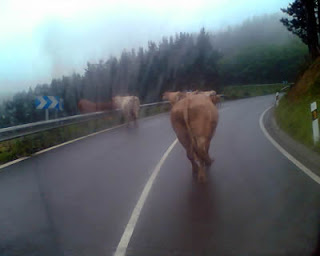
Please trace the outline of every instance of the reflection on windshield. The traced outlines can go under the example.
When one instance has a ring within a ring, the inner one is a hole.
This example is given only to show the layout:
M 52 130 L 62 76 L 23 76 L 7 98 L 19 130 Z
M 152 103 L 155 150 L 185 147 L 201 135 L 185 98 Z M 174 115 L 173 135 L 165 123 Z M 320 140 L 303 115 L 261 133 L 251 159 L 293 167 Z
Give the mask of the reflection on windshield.
M 259 8 L 250 1 L 229 2 L 209 1 L 104 1 L 30 1 L 26 2 L 5 0 L 0 3 L 0 198 L 0 255 L 257 255 L 319 255 L 320 137 L 319 128 L 320 80 L 320 4 L 319 0 L 259 1 Z

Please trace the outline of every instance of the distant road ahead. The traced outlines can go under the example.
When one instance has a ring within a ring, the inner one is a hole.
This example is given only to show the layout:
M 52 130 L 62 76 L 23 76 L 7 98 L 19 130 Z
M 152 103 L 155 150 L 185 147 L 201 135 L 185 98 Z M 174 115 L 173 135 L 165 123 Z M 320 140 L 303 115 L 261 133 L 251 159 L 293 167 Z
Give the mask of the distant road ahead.
M 320 215 L 320 187 L 278 152 L 265 137 L 259 126 L 259 116 L 274 101 L 274 96 L 265 96 L 225 103 L 221 109 L 220 120 L 216 135 L 212 141 L 211 155 L 216 159 L 209 171 L 207 184 L 199 185 L 192 179 L 191 166 L 180 143 L 175 146 L 164 163 L 149 193 L 128 246 L 126 255 L 309 255 L 315 246 Z M 152 172 L 164 153 L 176 138 L 167 113 L 150 118 L 141 120 L 138 129 L 123 127 L 64 146 L 5 168 L 0 173 L 0 255 L 73 255 L 113 255 L 141 193 Z

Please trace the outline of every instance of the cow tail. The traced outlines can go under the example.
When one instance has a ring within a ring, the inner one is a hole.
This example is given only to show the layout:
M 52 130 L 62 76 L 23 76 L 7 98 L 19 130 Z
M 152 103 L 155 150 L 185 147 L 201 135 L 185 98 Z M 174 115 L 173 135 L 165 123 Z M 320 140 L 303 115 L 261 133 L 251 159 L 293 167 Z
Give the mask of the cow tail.
M 187 129 L 188 134 L 191 141 L 191 146 L 192 150 L 196 155 L 199 161 L 200 160 L 201 161 L 209 164 L 211 161 L 210 157 L 209 156 L 204 147 L 204 143 L 203 138 L 196 138 L 193 134 L 191 127 L 190 128 L 189 116 L 190 102 L 188 98 L 186 101 L 187 102 L 186 107 L 185 109 L 184 107 L 184 118 Z
M 196 139 L 193 135 L 192 130 L 190 126 L 189 119 L 189 109 L 190 101 L 187 97 L 186 102 L 187 103 L 183 113 L 184 114 L 184 118 L 188 134 L 191 141 L 191 147 L 192 151 L 196 153 L 198 156 L 197 151 L 197 143 Z

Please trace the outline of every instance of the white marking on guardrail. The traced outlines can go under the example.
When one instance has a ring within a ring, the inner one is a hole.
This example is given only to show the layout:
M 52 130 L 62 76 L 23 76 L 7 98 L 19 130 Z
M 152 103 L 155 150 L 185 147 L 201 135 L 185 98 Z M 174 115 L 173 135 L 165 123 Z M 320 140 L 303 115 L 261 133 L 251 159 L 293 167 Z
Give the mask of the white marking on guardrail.
M 154 182 L 164 162 L 178 141 L 176 138 L 174 141 L 169 147 L 164 154 L 155 168 L 152 174 L 146 184 L 134 209 L 127 225 L 118 245 L 115 253 L 114 256 L 124 256 L 126 252 L 128 245 L 134 230 L 139 217 L 145 202 L 151 189 Z
M 263 123 L 263 118 L 265 114 L 268 110 L 272 108 L 272 106 L 268 108 L 261 114 L 259 121 L 259 124 L 262 131 L 266 137 L 277 149 L 295 165 L 308 176 L 317 183 L 320 184 L 320 177 L 313 172 L 305 166 L 294 157 L 276 142 L 267 131 Z

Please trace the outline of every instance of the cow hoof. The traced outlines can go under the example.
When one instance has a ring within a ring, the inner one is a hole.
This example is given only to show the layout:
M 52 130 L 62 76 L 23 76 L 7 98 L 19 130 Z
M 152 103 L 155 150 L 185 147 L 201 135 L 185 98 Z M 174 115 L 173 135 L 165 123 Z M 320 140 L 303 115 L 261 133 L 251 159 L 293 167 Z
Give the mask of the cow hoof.
M 196 171 L 192 171 L 192 174 L 193 178 L 197 178 L 198 176 L 198 172 Z
M 206 164 L 207 168 L 209 165 L 210 167 L 213 161 L 211 160 L 212 161 L 207 161 Z
M 211 165 L 214 161 L 213 157 L 212 159 L 208 159 L 205 164 L 207 165 L 205 166 L 211 166 Z

